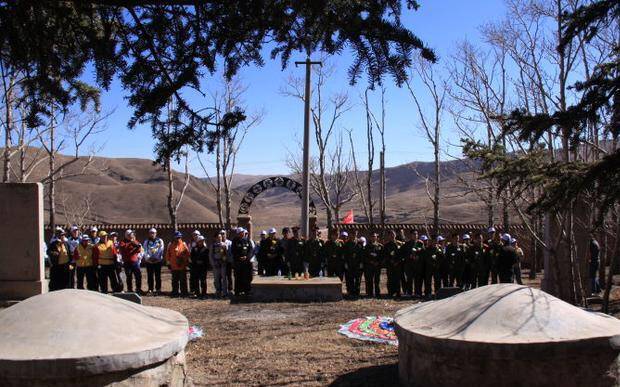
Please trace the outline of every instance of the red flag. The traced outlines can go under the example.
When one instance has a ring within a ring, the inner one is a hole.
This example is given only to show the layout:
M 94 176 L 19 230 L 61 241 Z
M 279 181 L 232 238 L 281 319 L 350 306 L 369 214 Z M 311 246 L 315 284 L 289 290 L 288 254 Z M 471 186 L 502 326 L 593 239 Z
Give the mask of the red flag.
M 342 219 L 342 223 L 345 224 L 350 224 L 354 223 L 354 219 L 353 210 L 349 210 L 349 211 L 346 216 Z

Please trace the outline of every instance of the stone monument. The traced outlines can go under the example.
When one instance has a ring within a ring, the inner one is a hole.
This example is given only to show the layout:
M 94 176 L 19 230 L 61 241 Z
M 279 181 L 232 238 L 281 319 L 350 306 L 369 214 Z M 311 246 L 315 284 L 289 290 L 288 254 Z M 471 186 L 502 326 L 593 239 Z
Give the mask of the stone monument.
M 516 284 L 486 285 L 442 300 L 417 304 L 399 311 L 395 317 L 395 328 L 399 342 L 399 376 L 403 385 L 414 386 L 614 386 L 619 384 L 619 361 L 620 347 L 614 344 L 620 332 L 620 320 L 603 314 L 586 311 L 558 299 L 540 290 Z
M 44 273 L 44 244 L 43 189 L 41 183 L 0 183 L 0 299 L 7 300 L 14 300 L 23 299 L 46 292 L 48 288 Z
M 186 375 L 184 349 L 188 339 L 188 320 L 178 312 L 160 308 L 143 306 L 111 296 L 85 290 L 66 289 L 32 297 L 0 312 L 0 386 L 84 386 L 88 385 L 107 386 L 186 386 L 189 382 Z

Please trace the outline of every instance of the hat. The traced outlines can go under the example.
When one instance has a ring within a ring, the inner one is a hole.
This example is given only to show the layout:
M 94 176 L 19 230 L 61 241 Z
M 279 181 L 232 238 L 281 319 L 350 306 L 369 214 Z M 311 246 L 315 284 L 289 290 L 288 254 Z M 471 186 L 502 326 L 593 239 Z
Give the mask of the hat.
M 127 235 L 131 235 L 133 232 L 133 230 L 129 229 L 128 228 L 125 232 L 126 237 Z
M 224 229 L 220 230 L 219 234 L 226 234 L 226 230 L 222 230 Z
M 512 238 L 510 242 L 510 244 L 514 244 L 518 241 L 517 240 L 516 238 Z
M 56 227 L 55 229 L 55 233 L 63 233 L 63 234 L 65 233 L 64 229 L 60 227 Z
M 104 237 L 108 235 L 108 234 L 105 230 L 101 230 L 100 232 L 99 230 L 98 236 L 100 237 Z
M 438 236 L 437 237 L 437 241 L 440 242 L 445 240 L 446 239 L 442 236 L 440 235 Z
M 204 236 L 200 235 L 197 237 L 197 241 L 203 241 L 205 240 Z
M 177 231 L 174 233 L 174 237 L 177 238 L 182 238 L 183 234 L 179 231 Z
M 348 237 L 348 233 L 346 231 L 342 231 L 340 234 L 340 236 L 344 237 Z
M 94 226 L 93 225 L 90 229 L 91 232 L 97 232 L 98 230 L 98 228 Z
M 493 227 L 489 227 L 487 231 L 489 233 L 495 233 L 496 231 L 497 230 Z
M 158 231 L 154 228 L 150 228 L 148 232 L 151 233 L 155 233 Z
M 116 236 L 119 234 L 116 232 L 112 232 L 108 235 L 112 236 Z
M 192 233 L 193 236 L 197 236 L 201 235 L 200 231 L 196 230 L 195 229 Z
M 260 235 L 267 235 L 267 232 L 264 230 L 263 229 L 260 233 Z
M 242 233 L 247 231 L 242 227 L 238 227 L 237 229 L 237 233 Z
M 82 234 L 80 238 L 82 241 L 86 240 L 90 240 L 90 236 L 89 236 L 85 234 L 83 236 Z
M 471 239 L 469 234 L 464 234 L 462 237 L 463 240 L 467 240 Z
M 501 237 L 502 240 L 506 242 L 510 242 L 512 238 L 510 234 L 506 233 L 504 233 Z
M 277 232 L 275 228 L 270 228 L 268 231 L 269 234 L 276 234 Z
M 366 238 L 362 236 L 358 238 L 358 242 L 363 242 L 361 243 L 366 244 Z
M 428 241 L 428 239 L 429 239 L 427 235 L 422 235 L 420 238 L 421 241 Z
M 79 229 L 76 225 L 72 225 L 70 228 L 71 233 L 72 232 L 75 231 Z

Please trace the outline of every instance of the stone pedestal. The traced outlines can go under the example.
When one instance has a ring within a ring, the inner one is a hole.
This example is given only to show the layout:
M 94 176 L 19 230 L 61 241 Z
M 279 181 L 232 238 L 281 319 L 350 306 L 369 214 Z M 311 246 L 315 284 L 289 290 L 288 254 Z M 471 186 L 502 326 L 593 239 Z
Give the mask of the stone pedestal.
M 240 214 L 237 218 L 237 226 L 240 227 L 244 228 L 248 230 L 248 234 L 252 239 L 253 235 L 253 226 L 251 220 L 252 219 L 250 215 Z
M 278 301 L 310 302 L 319 301 L 325 302 L 330 301 L 338 301 L 342 300 L 342 283 L 339 278 L 318 277 L 305 280 L 288 279 L 283 277 L 254 277 L 252 284 L 252 300 L 261 302 Z
M 190 383 L 186 375 L 184 349 L 188 339 L 188 321 L 182 314 L 167 309 L 143 306 L 111 296 L 85 290 L 66 289 L 32 297 L 0 312 L 0 386 L 162 386 L 184 386 Z
M 46 292 L 48 288 L 44 273 L 44 263 L 43 259 L 45 251 L 44 239 L 43 192 L 43 186 L 39 183 L 0 183 L 0 299 L 23 299 Z
M 614 337 L 620 334 L 620 321 L 616 318 L 583 310 L 539 290 L 515 284 L 502 284 L 485 286 L 442 300 L 419 304 L 400 310 L 395 317 L 395 328 L 399 343 L 399 377 L 404 386 L 555 386 L 614 386 L 619 384 L 619 359 L 620 349 L 613 344 Z

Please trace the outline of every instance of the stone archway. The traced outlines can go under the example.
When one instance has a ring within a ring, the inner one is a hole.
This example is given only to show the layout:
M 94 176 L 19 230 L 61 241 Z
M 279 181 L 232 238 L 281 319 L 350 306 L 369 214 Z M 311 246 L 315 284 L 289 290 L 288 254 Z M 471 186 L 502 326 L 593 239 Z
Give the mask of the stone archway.
M 237 222 L 240 227 L 245 227 L 252 236 L 252 225 L 250 213 L 250 209 L 254 199 L 264 191 L 274 188 L 285 188 L 298 195 L 301 200 L 303 185 L 300 183 L 287 177 L 281 176 L 276 176 L 263 179 L 251 186 L 243 197 L 238 210 Z M 309 219 L 310 227 L 312 228 L 316 225 L 317 211 L 314 202 L 310 199 L 309 208 Z

